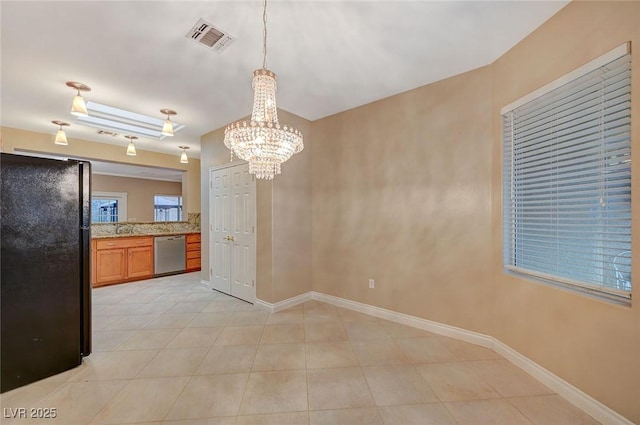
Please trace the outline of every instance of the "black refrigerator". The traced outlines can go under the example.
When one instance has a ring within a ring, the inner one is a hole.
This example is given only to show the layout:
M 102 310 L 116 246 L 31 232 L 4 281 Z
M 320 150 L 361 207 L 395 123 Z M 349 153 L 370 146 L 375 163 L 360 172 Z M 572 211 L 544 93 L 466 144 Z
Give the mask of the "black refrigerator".
M 90 163 L 76 160 L 57 160 L 1 153 L 0 158 L 1 248 L 0 255 L 1 323 L 0 392 L 7 391 L 75 367 L 91 352 L 90 220 Z

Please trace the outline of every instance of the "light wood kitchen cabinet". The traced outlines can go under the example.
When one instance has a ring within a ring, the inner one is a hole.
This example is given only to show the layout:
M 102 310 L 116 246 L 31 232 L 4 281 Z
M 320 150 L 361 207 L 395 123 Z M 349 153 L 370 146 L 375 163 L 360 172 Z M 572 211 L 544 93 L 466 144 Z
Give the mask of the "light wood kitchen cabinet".
M 127 274 L 127 278 L 137 278 L 141 279 L 151 277 L 153 274 L 154 269 L 153 264 L 153 245 L 147 246 L 139 246 L 128 248 Z
M 92 271 L 92 286 L 96 287 L 110 284 L 149 278 L 153 276 L 153 237 L 143 237 L 109 238 L 93 240 L 92 253 L 93 264 Z
M 201 268 L 201 233 L 195 233 L 191 234 L 186 234 L 186 272 L 199 271 Z
M 94 273 L 93 286 L 98 286 L 102 284 L 126 280 L 126 263 L 125 259 L 126 253 L 126 248 L 120 248 L 118 249 L 105 249 L 97 251 L 94 251 L 94 258 L 95 258 L 93 270 Z

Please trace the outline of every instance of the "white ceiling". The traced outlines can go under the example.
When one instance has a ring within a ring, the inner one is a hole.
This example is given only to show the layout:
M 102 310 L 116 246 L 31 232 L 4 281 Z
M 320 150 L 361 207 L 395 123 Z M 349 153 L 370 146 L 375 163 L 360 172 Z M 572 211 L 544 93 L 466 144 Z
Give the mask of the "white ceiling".
M 49 122 L 56 119 L 74 123 L 69 110 L 74 91 L 64 85 L 66 81 L 79 81 L 93 88 L 84 98 L 139 113 L 161 117 L 160 108 L 177 110 L 175 120 L 188 126 L 174 137 L 163 140 L 139 139 L 137 148 L 179 155 L 178 145 L 189 145 L 191 157 L 198 157 L 200 136 L 250 114 L 252 100 L 251 73 L 262 65 L 262 7 L 260 1 L 11 1 L 1 1 L 1 125 L 55 134 L 56 127 Z M 278 107 L 308 119 L 314 120 L 491 63 L 569 2 L 565 1 L 299 1 L 271 0 L 268 6 L 268 67 L 279 76 Z M 230 33 L 236 39 L 221 55 L 184 37 L 200 17 Z M 100 136 L 94 128 L 72 125 L 67 131 L 69 137 L 122 145 L 124 155 L 126 140 L 122 137 Z

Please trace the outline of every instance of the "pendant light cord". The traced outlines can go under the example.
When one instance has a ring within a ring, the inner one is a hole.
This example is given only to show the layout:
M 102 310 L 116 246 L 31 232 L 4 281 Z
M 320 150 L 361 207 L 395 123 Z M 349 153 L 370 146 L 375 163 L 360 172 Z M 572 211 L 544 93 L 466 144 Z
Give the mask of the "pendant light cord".
M 267 64 L 267 12 L 266 14 L 267 6 L 267 0 L 264 0 L 263 5 L 263 69 L 267 69 L 266 62 Z

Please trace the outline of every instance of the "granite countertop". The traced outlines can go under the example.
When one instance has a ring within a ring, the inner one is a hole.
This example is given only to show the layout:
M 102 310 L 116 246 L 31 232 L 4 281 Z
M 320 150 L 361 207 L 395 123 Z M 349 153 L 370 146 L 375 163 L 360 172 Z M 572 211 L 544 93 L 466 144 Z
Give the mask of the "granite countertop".
M 178 222 L 128 222 L 106 223 L 94 223 L 91 225 L 92 231 L 92 239 L 123 238 L 184 235 L 200 233 L 200 213 L 189 213 L 189 220 Z
M 168 232 L 148 233 L 144 234 L 134 233 L 105 234 L 99 235 L 92 235 L 92 239 L 106 239 L 113 238 L 136 237 L 170 236 L 181 235 L 194 234 L 198 234 L 201 232 L 187 231 L 182 232 Z

